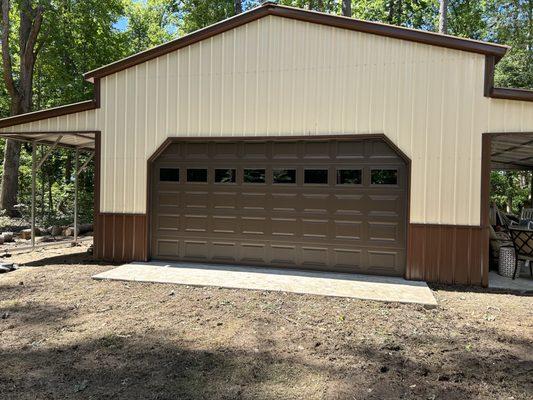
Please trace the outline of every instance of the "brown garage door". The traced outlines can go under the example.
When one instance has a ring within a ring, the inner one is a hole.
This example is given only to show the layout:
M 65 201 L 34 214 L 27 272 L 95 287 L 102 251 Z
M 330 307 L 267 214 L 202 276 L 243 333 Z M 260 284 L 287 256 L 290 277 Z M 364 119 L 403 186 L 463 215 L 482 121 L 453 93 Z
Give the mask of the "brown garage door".
M 154 259 L 182 260 L 276 266 L 396 275 L 403 275 L 405 266 L 406 234 L 407 173 L 404 161 L 382 140 L 313 140 L 176 142 L 168 147 L 155 161 L 152 168 L 151 231 L 151 254 Z

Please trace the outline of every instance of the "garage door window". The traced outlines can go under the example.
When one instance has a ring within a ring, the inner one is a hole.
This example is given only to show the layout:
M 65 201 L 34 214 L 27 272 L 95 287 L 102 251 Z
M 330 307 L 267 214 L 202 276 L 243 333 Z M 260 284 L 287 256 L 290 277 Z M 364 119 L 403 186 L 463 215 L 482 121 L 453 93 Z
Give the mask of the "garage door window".
M 208 173 L 207 169 L 203 168 L 201 169 L 187 169 L 187 182 L 196 183 L 207 183 Z
M 276 184 L 295 184 L 296 182 L 296 170 L 294 169 L 274 169 L 273 172 L 273 183 Z
M 244 169 L 243 179 L 244 183 L 265 183 L 265 169 Z
M 160 171 L 160 181 L 167 182 L 179 182 L 179 169 L 177 168 L 161 168 Z
M 304 183 L 307 184 L 327 184 L 328 182 L 328 170 L 326 169 L 306 169 L 304 172 Z
M 376 185 L 397 185 L 398 177 L 398 171 L 395 169 L 371 169 L 371 184 Z
M 337 184 L 342 185 L 357 185 L 362 183 L 362 171 L 359 169 L 337 169 Z
M 215 169 L 215 183 L 221 183 L 225 184 L 230 183 L 235 183 L 236 181 L 236 170 L 234 169 Z

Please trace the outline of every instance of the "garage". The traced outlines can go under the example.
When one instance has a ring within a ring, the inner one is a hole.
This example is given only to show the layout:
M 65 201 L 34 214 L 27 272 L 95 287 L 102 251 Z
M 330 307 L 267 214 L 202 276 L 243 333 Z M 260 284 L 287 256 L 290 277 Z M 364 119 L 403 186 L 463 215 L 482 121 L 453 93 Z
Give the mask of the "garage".
M 293 137 L 283 140 L 215 140 L 171 141 L 151 164 L 151 255 L 152 259 L 247 264 L 402 276 L 405 270 L 408 169 L 403 158 L 383 139 L 333 139 L 297 140 Z

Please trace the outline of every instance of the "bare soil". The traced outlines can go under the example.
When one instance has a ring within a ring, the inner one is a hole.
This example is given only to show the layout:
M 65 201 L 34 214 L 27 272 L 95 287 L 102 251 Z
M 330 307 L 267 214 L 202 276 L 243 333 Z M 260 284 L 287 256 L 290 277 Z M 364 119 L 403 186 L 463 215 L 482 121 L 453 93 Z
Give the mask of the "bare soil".
M 94 262 L 84 247 L 41 250 L 37 253 L 14 256 L 9 261 L 24 263 L 26 267 L 0 276 L 0 398 L 5 399 L 468 399 L 531 399 L 533 391 L 533 297 L 486 293 L 480 289 L 434 288 L 439 304 L 436 308 L 284 293 L 91 280 L 91 276 L 114 267 Z

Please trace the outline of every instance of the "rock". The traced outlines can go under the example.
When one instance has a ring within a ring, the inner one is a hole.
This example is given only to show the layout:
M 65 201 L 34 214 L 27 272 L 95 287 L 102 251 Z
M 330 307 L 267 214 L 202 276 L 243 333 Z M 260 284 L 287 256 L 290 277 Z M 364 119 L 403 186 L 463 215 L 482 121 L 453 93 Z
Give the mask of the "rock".
M 21 238 L 25 240 L 27 240 L 31 239 L 31 229 L 25 229 L 21 231 Z M 39 236 L 43 235 L 42 234 L 41 230 L 37 227 L 35 227 L 35 233 L 36 237 Z
M 50 235 L 55 236 L 61 236 L 65 227 L 63 226 L 53 226 L 49 228 L 50 234 Z
M 13 232 L 3 232 L 2 235 L 3 241 L 6 242 L 12 242 L 13 240 Z
M 43 237 L 36 238 L 36 242 L 46 243 L 49 242 L 54 242 L 55 240 L 55 238 L 51 236 L 41 236 Z
M 381 366 L 380 368 L 380 372 L 383 373 L 385 373 L 389 371 L 389 368 L 386 366 Z
M 91 224 L 81 224 L 77 226 L 77 231 L 78 235 L 83 234 L 84 234 L 93 230 L 93 225 Z M 64 236 L 74 236 L 74 227 L 67 227 L 63 232 Z
M 9 313 L 8 312 L 4 312 L 2 315 L 2 319 L 4 319 L 4 320 L 8 318 L 9 317 Z
M 0 273 L 4 273 L 11 272 L 11 269 L 8 267 L 0 266 Z

